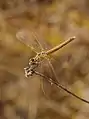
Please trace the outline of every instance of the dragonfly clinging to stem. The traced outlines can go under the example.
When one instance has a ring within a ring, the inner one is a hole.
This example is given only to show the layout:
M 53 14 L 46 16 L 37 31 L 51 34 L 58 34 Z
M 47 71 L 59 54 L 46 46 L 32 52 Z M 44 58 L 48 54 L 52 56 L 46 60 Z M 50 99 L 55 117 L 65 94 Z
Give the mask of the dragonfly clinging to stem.
M 67 89 L 62 85 L 60 84 L 57 77 L 53 67 L 48 57 L 49 55 L 57 51 L 71 42 L 76 38 L 75 36 L 71 37 L 67 40 L 60 44 L 49 50 L 44 50 L 41 44 L 38 40 L 37 38 L 37 34 L 34 32 L 35 33 L 31 32 L 31 36 L 29 39 L 29 34 L 30 32 L 26 30 L 22 30 L 20 31 L 16 34 L 16 36 L 17 38 L 33 50 L 36 54 L 36 56 L 32 58 L 29 59 L 29 61 L 28 66 L 24 68 L 25 72 L 25 76 L 27 77 L 32 76 L 35 74 L 40 76 L 46 79 L 50 84 L 54 84 L 55 85 L 59 88 L 60 88 L 68 93 L 84 102 L 89 104 L 89 101 L 86 100 L 78 96 Z M 43 59 L 47 59 L 47 62 L 48 60 L 50 67 L 51 65 L 51 68 L 55 77 L 55 80 L 52 80 L 54 79 L 48 77 L 44 75 L 39 72 L 36 71 L 36 70 L 40 63 Z M 31 42 L 32 39 L 31 39 L 33 36 L 34 38 L 33 40 L 38 44 L 40 48 L 40 52 L 37 52 L 32 43 L 33 41 Z

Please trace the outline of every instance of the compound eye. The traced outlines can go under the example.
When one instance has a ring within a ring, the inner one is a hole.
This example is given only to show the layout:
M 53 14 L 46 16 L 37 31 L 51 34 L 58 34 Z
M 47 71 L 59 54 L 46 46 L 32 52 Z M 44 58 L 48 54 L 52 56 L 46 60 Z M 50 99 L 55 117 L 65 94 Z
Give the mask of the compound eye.
M 40 56 L 40 53 L 36 54 L 39 56 Z
M 43 51 L 42 54 L 45 54 Z
M 31 62 L 35 61 L 34 60 L 34 58 L 30 59 Z
M 34 58 L 32 58 L 31 61 L 34 61 Z

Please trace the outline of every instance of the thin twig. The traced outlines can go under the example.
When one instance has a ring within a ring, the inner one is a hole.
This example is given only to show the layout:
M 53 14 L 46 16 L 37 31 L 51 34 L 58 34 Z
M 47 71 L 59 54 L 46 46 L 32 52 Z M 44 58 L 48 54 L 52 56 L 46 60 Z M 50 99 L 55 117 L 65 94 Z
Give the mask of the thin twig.
M 35 71 L 34 73 L 37 75 L 38 75 L 44 78 L 50 83 L 55 85 L 59 88 L 70 94 L 80 100 L 84 102 L 89 104 L 89 101 L 82 98 L 73 93 L 67 89 L 62 85 L 60 83 L 56 82 L 50 78 L 40 73 Z

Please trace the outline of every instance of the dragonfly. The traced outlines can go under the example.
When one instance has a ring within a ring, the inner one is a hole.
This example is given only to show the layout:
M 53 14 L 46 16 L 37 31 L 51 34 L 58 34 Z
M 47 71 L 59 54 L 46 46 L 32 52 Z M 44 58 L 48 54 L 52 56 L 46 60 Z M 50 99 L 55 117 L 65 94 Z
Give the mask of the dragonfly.
M 27 77 L 27 78 L 32 76 L 35 75 L 33 74 L 38 75 L 42 77 L 47 80 L 50 84 L 51 85 L 56 85 L 57 88 L 60 89 L 64 90 L 66 92 L 74 97 L 75 97 L 80 100 L 88 104 L 89 104 L 89 101 L 83 98 L 72 92 L 66 88 L 61 84 L 60 83 L 57 76 L 56 75 L 55 71 L 51 62 L 48 56 L 53 53 L 59 50 L 70 43 L 70 42 L 74 41 L 76 37 L 75 36 L 71 37 L 67 40 L 60 44 L 48 50 L 45 50 L 38 39 L 38 37 L 36 36 L 38 36 L 36 32 L 29 32 L 29 30 L 25 30 L 23 29 L 19 31 L 16 34 L 17 39 L 23 43 L 27 46 L 31 48 L 31 50 L 35 52 L 37 54 L 34 57 L 29 59 L 28 66 L 24 68 L 25 73 L 25 77 Z M 40 65 L 40 63 L 45 59 L 47 60 L 54 75 L 55 79 L 53 79 L 41 73 L 36 70 Z M 40 49 L 40 50 L 38 53 L 36 49 L 35 50 L 35 45 L 37 48 L 36 44 L 37 46 L 38 44 L 38 49 Z

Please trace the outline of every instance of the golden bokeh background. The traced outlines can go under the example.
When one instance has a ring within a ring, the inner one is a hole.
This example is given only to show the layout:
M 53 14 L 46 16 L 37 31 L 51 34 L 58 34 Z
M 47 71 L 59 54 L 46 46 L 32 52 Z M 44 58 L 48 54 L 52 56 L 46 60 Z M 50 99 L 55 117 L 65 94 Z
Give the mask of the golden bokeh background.
M 16 38 L 16 34 L 19 30 L 24 29 L 28 29 L 29 33 L 36 32 L 41 43 L 46 50 L 58 45 L 72 36 L 76 36 L 76 40 L 74 41 L 64 48 L 54 53 L 49 57 L 52 63 L 55 71 L 60 83 L 73 92 L 87 100 L 89 100 L 89 1 L 87 0 L 1 0 L 0 3 L 0 119 L 89 119 L 89 105 L 73 97 L 62 90 L 57 88 L 55 85 L 51 86 L 46 80 L 41 77 L 33 75 L 33 77 L 25 78 L 24 73 L 24 67 L 28 65 L 28 61 L 30 57 L 34 57 L 36 54 L 29 48 L 22 43 Z M 54 78 L 49 66 L 44 60 L 39 70 L 41 71 L 46 75 Z M 29 39 L 29 42 L 31 42 L 32 39 Z

